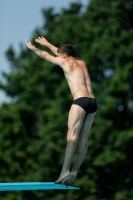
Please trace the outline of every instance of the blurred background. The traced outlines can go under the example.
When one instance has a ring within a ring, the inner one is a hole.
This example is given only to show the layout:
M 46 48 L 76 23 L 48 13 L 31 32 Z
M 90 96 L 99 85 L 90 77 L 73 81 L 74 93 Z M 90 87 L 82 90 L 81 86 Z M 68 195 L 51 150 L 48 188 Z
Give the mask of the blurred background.
M 7 0 L 1 0 L 0 3 L 0 44 L 1 42 L 0 49 L 0 80 L 4 80 L 2 74 L 3 70 L 4 72 L 8 72 L 10 71 L 10 67 L 7 60 L 5 56 L 5 52 L 8 48 L 9 46 L 13 46 L 14 49 L 18 54 L 20 50 L 19 46 L 21 44 L 25 45 L 25 40 L 30 39 L 33 32 L 35 28 L 40 27 L 41 28 L 44 21 L 45 20 L 42 15 L 42 9 L 45 8 L 53 7 L 56 12 L 60 12 L 62 8 L 68 8 L 70 4 L 72 1 L 70 0 L 63 1 L 59 0 L 54 0 L 56 1 L 50 0 L 49 1 L 43 0 L 39 0 L 39 4 L 37 1 L 32 2 L 30 1 L 24 2 L 15 0 L 11 2 Z M 6 95 L 5 91 L 0 91 L 0 104 L 3 102 L 10 102 L 10 97 Z M 78 2 L 82 3 L 82 9 L 86 9 L 85 8 L 88 2 L 88 0 L 79 0 Z M 77 2 L 77 0 L 72 0 L 74 1 L 72 2 Z
M 82 188 L 78 191 L 35 191 L 13 192 L 0 192 L 0 200 L 34 200 L 38 199 L 63 200 L 65 199 L 72 200 L 132 200 L 133 196 L 133 97 L 133 52 L 133 0 L 83 0 L 79 1 L 73 0 L 67 0 L 65 1 L 57 0 L 26 2 L 1 0 L 0 5 L 0 98 L 0 182 L 33 182 L 37 181 L 52 182 L 58 178 L 63 163 L 66 144 L 67 122 L 68 113 L 72 102 L 72 98 L 62 70 L 58 67 L 41 59 L 28 49 L 25 44 L 25 40 L 29 40 L 35 44 L 34 38 L 43 35 L 49 41 L 57 47 L 67 43 L 71 43 L 75 45 L 78 56 L 86 62 L 91 79 L 93 89 L 98 105 L 98 111 L 92 128 L 89 137 L 89 148 L 88 153 L 76 179 L 74 184 Z M 39 47 L 50 52 L 45 47 Z

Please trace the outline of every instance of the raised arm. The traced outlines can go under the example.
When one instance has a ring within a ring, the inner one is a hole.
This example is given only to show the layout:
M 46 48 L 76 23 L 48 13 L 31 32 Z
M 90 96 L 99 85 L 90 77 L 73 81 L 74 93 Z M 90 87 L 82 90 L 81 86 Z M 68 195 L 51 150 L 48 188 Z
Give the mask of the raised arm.
M 27 41 L 26 42 L 27 47 L 33 51 L 39 56 L 44 59 L 52 63 L 60 66 L 61 68 L 63 66 L 64 62 L 64 60 L 63 59 L 59 57 L 55 57 L 51 55 L 45 51 L 43 51 L 37 48 L 33 45 L 32 46 L 31 42 Z
M 43 46 L 45 46 L 49 48 L 55 55 L 58 55 L 57 50 L 58 48 L 53 45 L 49 42 L 43 37 L 39 37 L 35 39 L 36 42 Z

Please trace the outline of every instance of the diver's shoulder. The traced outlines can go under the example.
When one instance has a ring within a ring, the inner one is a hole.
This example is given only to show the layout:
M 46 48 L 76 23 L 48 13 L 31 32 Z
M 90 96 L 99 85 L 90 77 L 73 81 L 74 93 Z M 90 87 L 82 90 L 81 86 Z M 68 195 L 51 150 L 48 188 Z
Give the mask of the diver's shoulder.
M 82 59 L 77 59 L 75 58 L 77 63 L 81 65 L 87 66 L 86 65 L 85 61 L 81 60 Z

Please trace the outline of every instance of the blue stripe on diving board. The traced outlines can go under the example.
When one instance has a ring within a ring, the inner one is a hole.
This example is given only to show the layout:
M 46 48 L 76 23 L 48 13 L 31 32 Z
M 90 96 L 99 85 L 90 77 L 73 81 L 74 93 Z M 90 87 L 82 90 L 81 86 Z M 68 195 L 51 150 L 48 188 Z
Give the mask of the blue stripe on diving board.
M 15 191 L 30 190 L 53 190 L 64 189 L 62 190 L 67 189 L 65 190 L 70 189 L 77 189 L 77 190 L 81 188 L 74 186 L 67 186 L 63 184 L 57 184 L 53 182 L 17 182 L 15 183 L 0 183 L 0 191 Z

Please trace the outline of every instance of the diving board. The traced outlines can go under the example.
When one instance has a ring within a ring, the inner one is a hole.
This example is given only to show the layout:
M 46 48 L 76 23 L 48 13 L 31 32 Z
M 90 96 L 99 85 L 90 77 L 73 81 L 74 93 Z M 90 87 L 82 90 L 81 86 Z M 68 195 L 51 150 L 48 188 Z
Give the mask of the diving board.
M 53 182 L 18 182 L 14 183 L 0 183 L 0 191 L 17 191 L 32 190 L 60 190 L 58 189 L 65 190 L 74 189 L 79 190 L 80 188 L 76 186 L 67 186 L 64 184 L 57 184 Z

